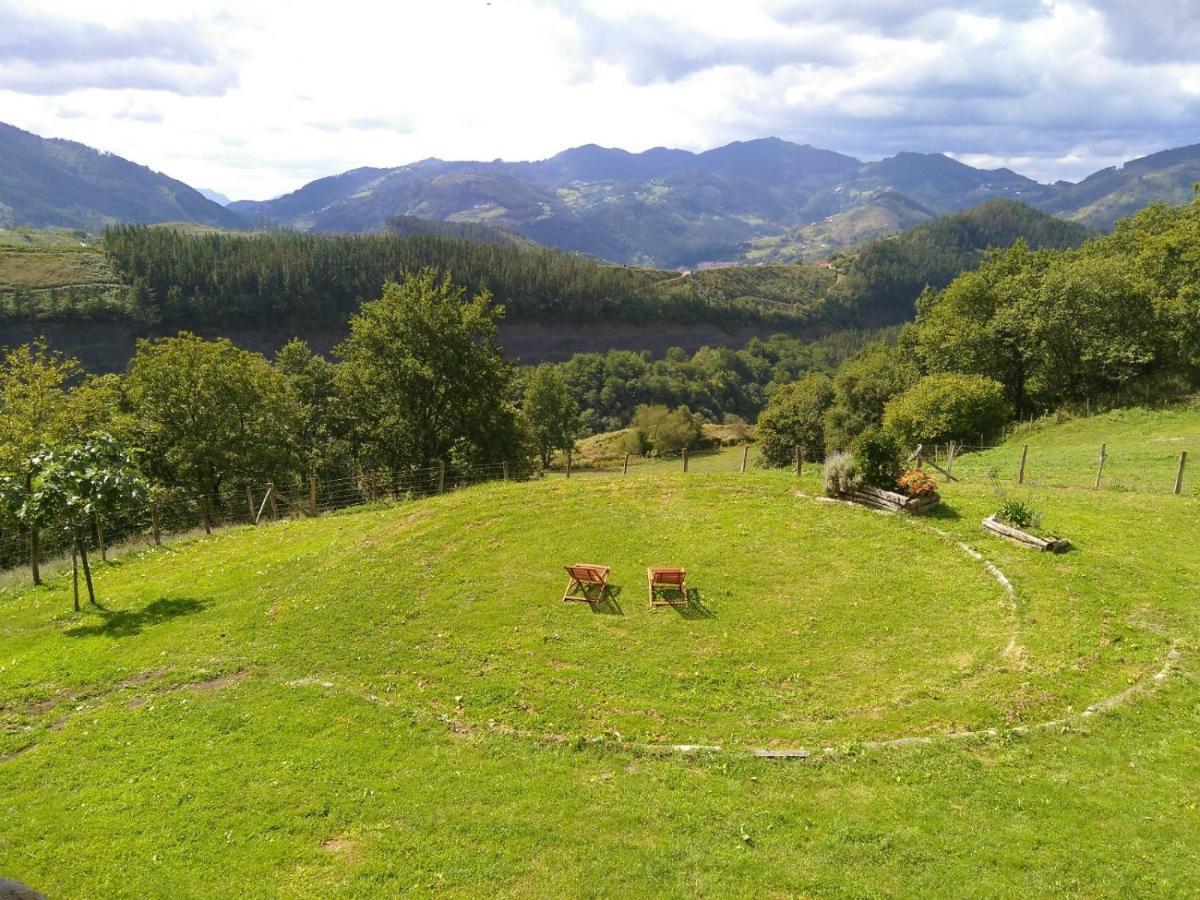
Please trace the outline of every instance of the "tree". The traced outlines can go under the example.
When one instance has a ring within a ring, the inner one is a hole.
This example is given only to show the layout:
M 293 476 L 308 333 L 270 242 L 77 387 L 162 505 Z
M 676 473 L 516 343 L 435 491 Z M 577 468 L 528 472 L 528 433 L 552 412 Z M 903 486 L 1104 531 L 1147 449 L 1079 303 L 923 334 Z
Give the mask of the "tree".
M 870 427 L 881 424 L 886 403 L 893 397 L 907 389 L 920 377 L 917 368 L 910 356 L 899 348 L 882 343 L 867 344 L 858 354 L 845 362 L 838 370 L 833 380 L 833 400 L 825 419 L 825 450 L 830 451 L 847 449 L 855 437 Z
M 510 458 L 520 447 L 520 428 L 515 409 L 506 400 L 513 376 L 497 342 L 497 321 L 503 313 L 485 290 L 467 298 L 465 290 L 431 268 L 407 276 L 402 283 L 386 283 L 381 299 L 366 303 L 350 321 L 351 335 L 335 350 L 343 361 L 339 369 L 339 387 L 355 417 L 355 429 L 359 440 L 371 458 L 393 469 L 435 465 L 439 460 L 494 461 Z
M 75 552 L 82 564 L 90 603 L 96 603 L 84 532 L 95 519 L 110 517 L 145 501 L 146 485 L 136 470 L 131 456 L 109 435 L 97 432 L 80 444 L 43 449 L 31 458 L 32 488 L 20 511 L 22 517 L 45 525 L 61 527 L 68 532 Z M 76 582 L 75 609 L 79 609 L 78 591 Z
M 0 472 L 9 472 L 16 483 L 9 489 L 30 492 L 33 472 L 29 461 L 40 446 L 65 439 L 72 431 L 68 386 L 82 371 L 77 361 L 49 350 L 43 338 L 8 351 L 0 362 Z M 35 584 L 40 584 L 40 536 L 37 518 L 28 518 L 20 523 L 29 536 L 31 573 Z
M 308 471 L 330 479 L 351 473 L 352 455 L 348 436 L 350 429 L 351 415 L 338 392 L 336 365 L 313 353 L 304 341 L 294 338 L 277 351 L 274 368 L 287 379 L 296 402 L 295 444 L 297 451 Z
M 936 374 L 924 378 L 903 394 L 889 402 L 885 411 L 884 424 L 906 446 L 940 443 L 994 433 L 1012 416 L 1012 409 L 1005 399 L 1002 385 L 993 379 L 978 375 Z
M 571 452 L 581 428 L 578 406 L 571 394 L 565 378 L 557 367 L 544 363 L 533 370 L 527 378 L 524 390 L 522 409 L 528 421 L 533 441 L 543 466 L 549 466 L 554 451 Z
M 807 458 L 820 459 L 825 445 L 824 421 L 834 395 L 831 379 L 822 373 L 812 372 L 795 382 L 785 385 L 774 394 L 758 420 L 756 432 L 763 465 L 781 467 L 793 462 L 796 447 L 804 447 Z
M 698 446 L 704 440 L 700 420 L 685 405 L 673 410 L 662 404 L 648 405 L 644 404 L 636 408 L 630 428 L 631 436 L 623 445 L 631 452 L 640 447 L 643 453 L 648 450 L 660 454 L 673 453 Z
M 227 339 L 207 341 L 185 331 L 172 338 L 140 341 L 125 384 L 135 417 L 134 432 L 145 453 L 147 472 L 166 485 L 190 489 L 219 507 L 222 487 L 230 482 L 285 481 L 295 470 L 293 440 L 296 417 L 295 399 L 285 377 L 271 367 L 262 356 L 239 349 Z

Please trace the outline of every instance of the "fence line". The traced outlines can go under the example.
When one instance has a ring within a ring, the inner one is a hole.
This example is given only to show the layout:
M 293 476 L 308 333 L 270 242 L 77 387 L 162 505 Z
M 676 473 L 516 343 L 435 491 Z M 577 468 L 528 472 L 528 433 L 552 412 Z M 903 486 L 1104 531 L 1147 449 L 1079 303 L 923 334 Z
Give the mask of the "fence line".
M 504 462 L 476 465 L 440 465 L 398 472 L 372 471 L 321 481 L 312 477 L 307 481 L 280 486 L 268 482 L 223 488 L 216 496 L 170 494 L 154 499 L 143 508 L 100 522 L 92 522 L 84 537 L 89 553 L 94 550 L 158 545 L 167 537 L 290 518 L 312 517 L 367 504 L 411 500 L 453 491 L 484 482 L 554 475 L 561 477 L 629 474 L 629 454 L 611 458 L 611 467 L 582 467 L 570 456 L 564 468 L 545 470 Z M 1130 488 L 1123 449 L 1101 445 L 1089 464 L 1070 453 L 1031 451 L 1029 444 L 1022 444 L 1018 461 L 1014 444 L 1000 445 L 1014 454 L 1010 467 L 981 470 L 972 460 L 980 450 L 996 450 L 981 440 L 978 446 L 963 441 L 920 448 L 912 464 L 929 465 L 946 481 L 998 480 L 1002 484 L 1089 488 L 1112 487 L 1140 492 L 1181 494 L 1185 488 L 1187 452 L 1182 450 L 1167 471 L 1138 475 Z M 0 572 L 31 566 L 29 533 L 0 533 Z M 63 529 L 50 529 L 40 533 L 39 563 L 70 557 L 71 538 Z M 714 473 L 712 467 L 695 465 L 713 454 L 684 452 L 658 457 L 659 469 L 668 462 L 682 472 Z M 728 453 L 728 473 L 747 471 L 748 442 Z M 807 449 L 796 446 L 791 467 L 797 476 L 803 474 Z M 820 473 L 819 461 L 807 471 Z

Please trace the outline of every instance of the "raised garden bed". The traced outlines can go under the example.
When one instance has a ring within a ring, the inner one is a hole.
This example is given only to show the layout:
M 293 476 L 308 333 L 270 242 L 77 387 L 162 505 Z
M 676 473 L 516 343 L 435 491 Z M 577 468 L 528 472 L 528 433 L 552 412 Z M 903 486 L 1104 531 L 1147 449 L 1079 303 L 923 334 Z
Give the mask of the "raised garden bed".
M 1047 552 L 1063 552 L 1071 547 L 1071 542 L 1064 538 L 1043 538 L 1002 522 L 994 515 L 982 520 L 982 529 L 996 534 L 1022 546 Z
M 910 497 L 906 495 L 868 485 L 863 485 L 843 496 L 843 498 L 874 508 L 912 513 L 921 513 L 936 507 L 940 502 L 940 495 L 936 493 Z

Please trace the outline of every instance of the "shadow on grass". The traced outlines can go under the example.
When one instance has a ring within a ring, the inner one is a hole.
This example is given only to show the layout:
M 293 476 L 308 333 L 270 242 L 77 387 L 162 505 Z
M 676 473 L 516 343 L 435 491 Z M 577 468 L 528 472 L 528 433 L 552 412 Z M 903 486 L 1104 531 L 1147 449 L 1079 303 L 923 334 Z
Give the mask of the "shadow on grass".
M 701 591 L 697 588 L 688 587 L 688 604 L 672 605 L 670 608 L 676 611 L 682 618 L 691 620 L 700 619 L 710 619 L 716 617 L 715 612 L 705 605 Z
M 588 604 L 592 612 L 596 614 L 623 616 L 624 612 L 619 602 L 619 597 L 622 591 L 620 586 L 610 584 L 607 589 L 604 600 L 600 602 L 592 604 Z
M 947 505 L 944 501 L 931 510 L 922 514 L 920 518 L 936 521 L 956 521 L 961 520 L 962 516 L 954 507 Z
M 136 611 L 125 610 L 111 611 L 102 606 L 96 607 L 103 621 L 97 624 L 70 628 L 64 632 L 67 636 L 78 638 L 99 636 L 124 637 L 137 635 L 147 626 L 155 625 L 182 616 L 201 612 L 208 604 L 191 598 L 161 598 Z

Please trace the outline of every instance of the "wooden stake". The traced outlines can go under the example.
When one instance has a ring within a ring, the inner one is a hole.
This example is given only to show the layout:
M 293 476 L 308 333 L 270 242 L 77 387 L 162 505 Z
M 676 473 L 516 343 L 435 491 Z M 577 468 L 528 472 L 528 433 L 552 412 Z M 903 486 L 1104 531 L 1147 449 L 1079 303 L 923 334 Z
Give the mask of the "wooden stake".
M 502 476 L 505 481 L 509 480 L 509 465 L 507 461 L 502 463 Z
M 252 486 L 248 484 L 246 487 L 246 494 L 249 517 L 252 524 L 257 524 L 255 501 Z
M 439 473 L 438 492 L 439 494 L 444 493 L 445 487 L 445 465 L 444 461 L 439 461 L 438 465 L 439 467 Z
M 309 508 L 310 515 L 314 517 L 318 516 L 318 506 L 317 479 L 314 472 L 310 476 L 310 485 Z
M 1101 479 L 1106 459 L 1106 444 L 1102 444 L 1101 447 L 1098 467 L 1095 479 L 1094 488 L 1098 489 L 1101 483 Z
M 1180 457 L 1174 488 L 1174 495 L 1180 495 L 1182 490 L 1184 473 L 1187 459 L 1187 451 L 1182 451 Z
M 104 536 L 104 531 L 102 523 L 98 515 L 95 520 L 98 543 L 102 562 L 107 562 L 106 546 Z
M 746 471 L 749 445 L 744 443 L 743 447 L 743 451 L 740 468 L 740 472 L 744 473 Z
M 150 506 L 152 530 L 154 542 L 156 546 L 161 546 L 161 539 L 160 522 L 158 505 L 156 501 L 152 501 Z
M 687 473 L 688 469 L 688 451 L 685 446 L 682 450 L 682 460 L 683 472 Z
M 34 585 L 41 585 L 42 581 L 40 573 L 40 533 L 37 525 L 31 525 L 29 532 L 30 565 L 31 565 L 32 578 Z
M 1028 444 L 1023 445 L 1019 468 L 1018 475 L 1018 484 L 1023 484 L 1025 475 L 1026 461 L 1028 449 Z
M 622 473 L 625 476 L 628 472 L 630 454 L 626 453 L 624 456 L 623 468 Z
M 948 481 L 952 480 L 952 468 L 955 457 L 956 449 L 955 441 L 951 441 L 948 445 L 947 459 L 945 472 L 946 480 Z

